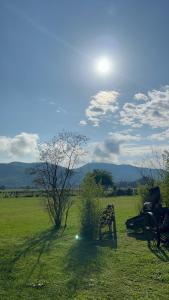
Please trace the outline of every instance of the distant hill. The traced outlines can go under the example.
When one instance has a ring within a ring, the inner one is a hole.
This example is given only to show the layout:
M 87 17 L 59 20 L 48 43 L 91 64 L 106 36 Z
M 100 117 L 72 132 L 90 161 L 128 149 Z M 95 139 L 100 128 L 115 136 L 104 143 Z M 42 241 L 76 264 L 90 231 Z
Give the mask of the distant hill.
M 141 174 L 139 168 L 138 168 L 134 166 L 122 164 L 123 165 L 119 165 L 107 163 L 89 163 L 77 169 L 77 171 L 80 181 L 81 181 L 86 173 L 95 169 L 102 169 L 108 171 L 112 174 L 113 177 L 115 182 L 119 182 L 121 181 L 128 182 L 132 182 L 137 180 L 141 178 Z
M 1 163 L 0 166 L 0 186 L 4 185 L 6 187 L 12 188 L 16 188 L 26 186 L 32 186 L 33 182 L 33 178 L 28 172 L 29 168 L 33 168 L 38 164 L 34 163 L 27 163 L 17 162 L 13 162 L 11 163 Z
M 140 179 L 143 172 L 148 174 L 148 169 L 135 167 L 135 166 L 123 164 L 119 165 L 107 163 L 89 163 L 77 169 L 74 176 L 73 181 L 74 185 L 79 185 L 86 173 L 95 169 L 103 169 L 107 171 L 111 172 L 112 175 L 116 183 L 122 182 L 131 182 L 136 181 Z M 35 163 L 29 163 L 15 162 L 10 163 L 0 163 L 0 186 L 4 185 L 5 187 L 10 188 L 16 188 L 28 186 L 33 186 L 33 176 L 28 173 L 29 169 L 34 168 L 39 164 Z M 157 174 L 157 170 L 153 170 L 154 174 Z

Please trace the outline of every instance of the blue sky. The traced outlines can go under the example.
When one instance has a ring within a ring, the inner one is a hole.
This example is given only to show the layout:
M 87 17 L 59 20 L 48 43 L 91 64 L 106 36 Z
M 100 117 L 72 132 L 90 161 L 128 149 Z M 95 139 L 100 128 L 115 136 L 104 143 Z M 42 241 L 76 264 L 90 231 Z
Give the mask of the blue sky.
M 74 0 L 69 1 L 61 0 L 0 0 L 0 99 L 1 103 L 0 118 L 1 122 L 0 131 L 0 162 L 6 162 L 15 160 L 24 161 L 33 161 L 38 159 L 36 147 L 37 143 L 45 141 L 63 129 L 83 133 L 89 137 L 89 154 L 85 161 L 99 161 L 136 164 L 142 160 L 144 155 L 150 155 L 152 148 L 158 151 L 168 150 L 169 128 L 169 21 L 168 15 L 169 7 L 169 0 L 122 0 L 92 0 L 88 1 Z M 111 74 L 102 75 L 96 71 L 95 61 L 102 56 L 109 58 L 113 66 Z

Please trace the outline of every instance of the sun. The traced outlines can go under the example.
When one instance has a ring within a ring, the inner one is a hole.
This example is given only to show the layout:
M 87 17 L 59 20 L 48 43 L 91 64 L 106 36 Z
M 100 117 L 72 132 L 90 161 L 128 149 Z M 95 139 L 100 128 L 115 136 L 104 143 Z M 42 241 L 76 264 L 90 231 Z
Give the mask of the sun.
M 104 56 L 105 57 L 100 57 L 96 60 L 95 67 L 98 74 L 103 75 L 107 75 L 111 73 L 112 71 L 112 62 L 108 57 Z

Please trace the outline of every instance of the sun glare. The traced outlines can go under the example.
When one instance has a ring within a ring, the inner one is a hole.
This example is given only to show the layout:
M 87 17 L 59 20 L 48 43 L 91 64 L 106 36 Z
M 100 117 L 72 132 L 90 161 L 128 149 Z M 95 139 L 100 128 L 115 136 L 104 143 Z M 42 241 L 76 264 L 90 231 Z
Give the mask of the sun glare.
M 111 73 L 112 69 L 112 64 L 111 60 L 107 57 L 101 57 L 97 59 L 96 62 L 96 70 L 98 74 L 103 75 L 107 75 Z

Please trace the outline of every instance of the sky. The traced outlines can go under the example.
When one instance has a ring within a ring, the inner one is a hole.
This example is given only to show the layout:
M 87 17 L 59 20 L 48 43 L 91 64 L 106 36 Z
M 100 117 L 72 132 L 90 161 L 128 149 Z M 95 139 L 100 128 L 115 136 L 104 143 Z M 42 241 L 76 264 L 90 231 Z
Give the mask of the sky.
M 37 145 L 51 139 L 54 135 L 63 130 L 81 133 L 89 138 L 88 147 L 88 154 L 84 162 L 100 162 L 132 164 L 136 165 L 140 164 L 155 151 L 163 151 L 169 149 L 169 22 L 168 14 L 169 8 L 169 0 L 70 0 L 0 0 L 0 146 L 0 162 L 22 161 L 29 162 L 38 160 Z M 99 63 L 106 58 L 108 62 L 108 72 L 99 69 Z

